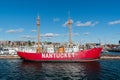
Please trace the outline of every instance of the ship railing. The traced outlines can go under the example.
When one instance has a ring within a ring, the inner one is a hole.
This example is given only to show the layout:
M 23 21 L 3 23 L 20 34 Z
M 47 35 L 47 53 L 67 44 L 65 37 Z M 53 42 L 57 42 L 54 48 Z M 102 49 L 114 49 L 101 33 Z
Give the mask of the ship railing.
M 33 47 L 22 46 L 18 48 L 18 51 L 27 52 L 36 52 L 36 48 L 34 47 Z

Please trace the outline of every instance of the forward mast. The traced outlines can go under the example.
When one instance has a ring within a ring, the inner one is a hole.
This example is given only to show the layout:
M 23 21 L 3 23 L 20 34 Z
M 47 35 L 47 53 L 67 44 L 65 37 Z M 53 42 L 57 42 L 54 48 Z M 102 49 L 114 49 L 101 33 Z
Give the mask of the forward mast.
M 38 15 L 37 19 L 37 23 L 38 31 L 38 45 L 36 51 L 37 53 L 41 53 L 42 51 L 42 49 L 40 45 L 40 17 Z

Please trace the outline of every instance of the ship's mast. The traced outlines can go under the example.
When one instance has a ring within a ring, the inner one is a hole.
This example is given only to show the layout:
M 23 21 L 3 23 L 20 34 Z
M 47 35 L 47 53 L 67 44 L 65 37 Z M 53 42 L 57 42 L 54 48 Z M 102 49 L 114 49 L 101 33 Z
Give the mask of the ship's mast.
M 70 48 L 71 48 L 73 44 L 72 43 L 72 22 L 70 18 L 70 14 L 68 14 L 68 23 L 67 23 L 69 30 L 69 40 Z
M 38 15 L 37 19 L 37 23 L 38 31 L 38 44 L 37 51 L 35 52 L 39 53 L 43 51 L 42 50 L 40 46 L 40 17 Z

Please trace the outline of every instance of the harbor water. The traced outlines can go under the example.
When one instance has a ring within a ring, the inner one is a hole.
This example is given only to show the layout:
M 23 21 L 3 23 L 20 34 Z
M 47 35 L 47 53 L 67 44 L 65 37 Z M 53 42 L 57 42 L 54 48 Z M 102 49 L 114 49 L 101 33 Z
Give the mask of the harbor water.
M 118 60 L 100 60 L 96 62 L 82 63 L 71 63 L 49 62 L 29 62 L 23 61 L 20 59 L 1 59 L 0 62 L 0 80 L 120 80 L 120 62 L 119 58 Z M 115 53 L 118 54 L 120 53 Z M 115 54 L 114 52 L 113 54 Z

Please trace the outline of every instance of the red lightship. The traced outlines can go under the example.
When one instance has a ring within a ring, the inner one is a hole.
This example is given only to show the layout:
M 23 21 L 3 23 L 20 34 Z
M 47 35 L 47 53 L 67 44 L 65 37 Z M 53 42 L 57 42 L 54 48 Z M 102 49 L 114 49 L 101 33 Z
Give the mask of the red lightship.
M 36 49 L 36 51 L 30 51 L 32 50 L 28 51 L 24 50 L 20 51 L 22 50 L 17 51 L 18 56 L 22 58 L 20 59 L 31 61 L 58 61 L 63 62 L 61 61 L 66 62 L 64 61 L 71 62 L 86 62 L 95 61 L 99 59 L 100 57 L 101 51 L 102 49 L 103 48 L 99 47 L 94 48 L 86 49 L 81 50 L 78 45 L 73 44 L 72 41 L 72 29 L 71 24 L 72 26 L 72 22 L 69 17 L 68 21 L 67 25 L 68 23 L 69 33 L 69 44 L 61 47 L 59 46 L 60 47 L 55 47 L 55 45 L 52 45 L 52 44 L 48 46 L 45 47 L 40 45 L 40 20 L 39 15 L 37 19 L 38 33 L 38 45 Z

